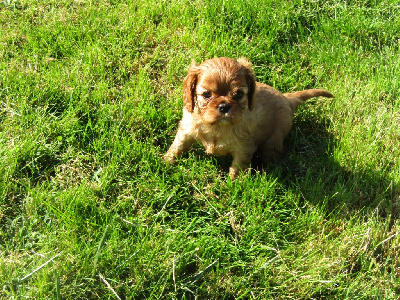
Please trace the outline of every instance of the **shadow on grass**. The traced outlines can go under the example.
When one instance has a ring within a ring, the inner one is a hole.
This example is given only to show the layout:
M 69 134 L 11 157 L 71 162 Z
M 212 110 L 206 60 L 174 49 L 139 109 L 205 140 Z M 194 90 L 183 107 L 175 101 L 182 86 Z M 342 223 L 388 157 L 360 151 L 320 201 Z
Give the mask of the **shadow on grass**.
M 266 166 L 262 164 L 260 157 L 256 156 L 253 161 L 253 168 L 260 172 L 276 173 L 279 182 L 289 190 L 294 190 L 301 193 L 303 201 L 306 201 L 313 205 L 324 205 L 327 214 L 350 216 L 361 211 L 374 209 L 381 218 L 390 218 L 390 228 L 400 215 L 400 207 L 396 200 L 400 193 L 400 187 L 384 174 L 376 171 L 362 170 L 352 170 L 341 165 L 335 158 L 335 148 L 339 141 L 325 128 L 329 128 L 329 121 L 318 116 L 313 113 L 309 114 L 305 117 L 299 116 L 295 118 L 292 130 L 285 141 L 285 154 L 283 158 Z

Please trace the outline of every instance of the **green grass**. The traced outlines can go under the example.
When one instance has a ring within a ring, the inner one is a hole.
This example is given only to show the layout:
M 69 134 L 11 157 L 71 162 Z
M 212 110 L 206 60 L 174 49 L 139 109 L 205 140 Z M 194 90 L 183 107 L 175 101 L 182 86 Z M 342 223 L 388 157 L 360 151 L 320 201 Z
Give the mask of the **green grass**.
M 356 1 L 256 1 L 216 0 L 128 1 L 4 0 L 0 7 L 0 299 L 117 299 L 209 299 L 398 299 L 400 291 L 400 7 L 396 0 Z M 165 165 L 161 159 L 173 139 L 182 112 L 181 85 L 192 58 L 199 62 L 216 56 L 246 57 L 253 62 L 257 79 L 285 92 L 310 88 L 327 88 L 336 98 L 311 100 L 300 108 L 295 117 L 293 129 L 285 142 L 286 154 L 282 161 L 263 167 L 254 164 L 255 171 L 232 182 L 226 173 L 231 159 L 205 155 L 198 145 L 175 166 Z

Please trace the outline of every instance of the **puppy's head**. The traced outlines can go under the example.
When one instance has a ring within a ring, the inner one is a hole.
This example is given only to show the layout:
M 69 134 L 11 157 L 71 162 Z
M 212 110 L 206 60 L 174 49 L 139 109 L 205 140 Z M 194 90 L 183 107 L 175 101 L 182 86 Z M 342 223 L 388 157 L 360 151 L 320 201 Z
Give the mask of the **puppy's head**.
M 252 102 L 255 89 L 255 78 L 251 68 L 251 63 L 243 59 L 236 60 L 229 58 L 214 58 L 204 62 L 199 65 L 193 63 L 184 81 L 183 92 L 184 105 L 187 111 L 197 114 L 202 122 L 210 124 L 232 124 L 240 122 L 243 109 L 252 109 Z

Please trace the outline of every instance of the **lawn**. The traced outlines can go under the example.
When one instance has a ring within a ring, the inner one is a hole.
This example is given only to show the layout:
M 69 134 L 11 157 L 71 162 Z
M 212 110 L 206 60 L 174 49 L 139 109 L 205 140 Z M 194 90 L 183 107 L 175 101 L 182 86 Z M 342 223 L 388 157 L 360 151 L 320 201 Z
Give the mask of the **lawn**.
M 146 0 L 130 1 L 98 0 L 3 0 L 0 7 L 0 299 L 400 299 L 400 6 L 397 0 L 312 1 L 242 0 Z M 161 158 L 173 140 L 182 111 L 182 81 L 193 59 L 199 62 L 216 56 L 245 57 L 252 62 L 257 79 L 284 92 L 313 88 L 325 88 L 335 95 L 334 99 L 315 98 L 302 105 L 295 116 L 293 127 L 285 142 L 285 157 L 281 160 L 262 167 L 255 159 L 252 171 L 232 181 L 227 174 L 231 158 L 205 155 L 201 145 L 197 145 L 175 165 L 166 165 Z

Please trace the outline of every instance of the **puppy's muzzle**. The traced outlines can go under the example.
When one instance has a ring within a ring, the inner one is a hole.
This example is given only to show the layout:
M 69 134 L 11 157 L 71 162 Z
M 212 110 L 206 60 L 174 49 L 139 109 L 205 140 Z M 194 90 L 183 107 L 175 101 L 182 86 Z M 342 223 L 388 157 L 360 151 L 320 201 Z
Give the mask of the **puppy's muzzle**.
M 231 107 L 231 105 L 225 103 L 221 103 L 223 104 L 218 105 L 218 111 L 222 114 L 226 114 L 230 111 Z

